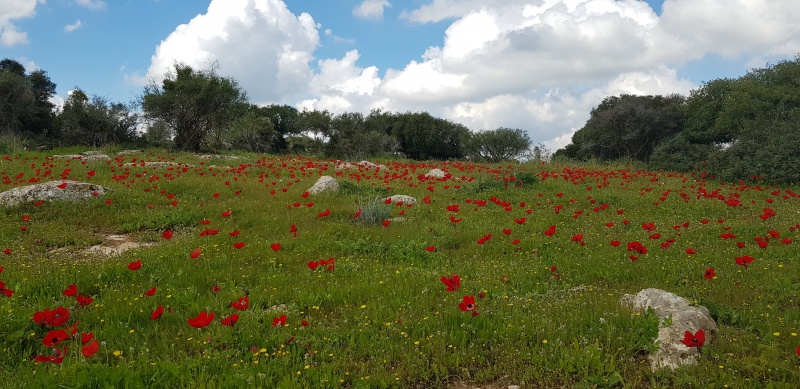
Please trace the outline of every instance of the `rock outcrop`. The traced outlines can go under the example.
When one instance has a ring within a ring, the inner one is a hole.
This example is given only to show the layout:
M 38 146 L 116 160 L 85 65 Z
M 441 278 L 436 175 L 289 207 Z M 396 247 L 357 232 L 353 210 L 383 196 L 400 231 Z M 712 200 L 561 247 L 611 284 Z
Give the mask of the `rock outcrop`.
M 21 203 L 40 201 L 50 201 L 54 200 L 71 201 L 83 200 L 104 195 L 112 189 L 91 183 L 65 180 L 67 181 L 53 181 L 15 188 L 0 193 L 0 206 L 15 206 Z
M 339 186 L 338 181 L 334 178 L 330 176 L 321 176 L 317 181 L 308 191 L 310 194 L 315 195 L 323 192 L 332 191 L 339 191 Z
M 656 370 L 666 367 L 674 369 L 682 365 L 694 364 L 699 351 L 697 347 L 687 347 L 681 342 L 686 331 L 694 333 L 701 329 L 706 333 L 707 341 L 715 335 L 717 327 L 707 308 L 690 305 L 689 301 L 672 293 L 659 289 L 647 288 L 634 295 L 627 294 L 620 299 L 622 304 L 629 307 L 635 311 L 644 312 L 651 308 L 660 321 L 658 340 L 660 344 L 659 350 L 649 357 L 651 362 L 651 370 Z

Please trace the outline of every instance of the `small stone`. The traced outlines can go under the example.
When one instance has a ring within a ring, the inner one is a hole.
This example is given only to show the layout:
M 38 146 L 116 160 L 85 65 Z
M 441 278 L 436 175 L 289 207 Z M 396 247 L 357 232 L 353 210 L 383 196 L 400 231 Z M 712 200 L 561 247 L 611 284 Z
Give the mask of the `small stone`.
M 310 194 L 315 195 L 323 192 L 332 191 L 339 191 L 339 186 L 338 181 L 334 178 L 330 176 L 321 176 L 317 181 L 308 191 Z

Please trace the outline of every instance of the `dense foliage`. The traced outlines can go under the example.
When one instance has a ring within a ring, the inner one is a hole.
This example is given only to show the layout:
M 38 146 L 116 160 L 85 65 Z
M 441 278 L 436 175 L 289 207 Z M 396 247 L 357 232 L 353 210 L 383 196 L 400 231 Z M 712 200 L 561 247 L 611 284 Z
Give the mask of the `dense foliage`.
M 557 151 L 556 155 L 585 160 L 611 161 L 621 159 L 648 162 L 651 168 L 685 172 L 690 171 L 704 172 L 712 177 L 730 181 L 743 180 L 777 183 L 800 183 L 800 173 L 794 168 L 800 160 L 800 55 L 793 60 L 782 61 L 759 69 L 754 69 L 738 79 L 719 79 L 708 82 L 685 98 L 678 96 L 628 96 L 608 97 L 593 111 L 585 126 L 575 133 L 570 145 Z

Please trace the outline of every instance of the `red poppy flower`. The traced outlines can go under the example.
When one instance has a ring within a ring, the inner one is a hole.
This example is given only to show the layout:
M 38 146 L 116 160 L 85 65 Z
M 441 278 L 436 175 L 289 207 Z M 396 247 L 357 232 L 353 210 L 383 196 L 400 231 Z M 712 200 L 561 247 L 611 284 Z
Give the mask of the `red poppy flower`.
M 155 295 L 157 288 L 155 287 L 153 287 L 145 292 L 144 291 L 144 295 L 150 297 L 154 296 L 154 293 Z
M 754 258 L 750 256 L 743 256 L 739 257 L 736 257 L 736 263 L 739 265 L 746 267 L 754 260 Z
M 270 245 L 270 246 L 273 251 L 279 251 L 281 248 L 281 243 L 274 243 Z
M 693 255 L 697 253 L 696 249 L 690 247 L 685 250 L 686 254 L 691 255 Z
M 294 234 L 293 235 L 293 237 L 296 237 L 298 232 L 297 228 L 295 224 L 292 224 L 290 227 L 290 233 Z
M 705 339 L 705 332 L 701 329 L 694 333 L 693 335 L 690 331 L 686 331 L 684 337 L 681 341 L 686 347 L 700 347 L 704 345 Z
M 582 244 L 580 245 L 585 245 L 585 244 L 584 240 L 583 242 L 584 234 L 575 234 L 571 239 L 571 241 L 578 243 Z
M 32 320 L 40 325 L 44 325 L 54 327 L 58 327 L 66 323 L 70 316 L 70 311 L 63 307 L 59 307 L 51 311 L 52 310 L 47 309 L 34 313 Z
M 447 288 L 446 291 L 448 292 L 452 292 L 456 291 L 460 289 L 461 285 L 460 280 L 461 282 L 460 276 L 454 274 L 449 278 L 443 275 L 440 279 L 442 283 L 444 283 Z
M 204 219 L 199 222 L 202 225 L 207 225 L 211 223 L 211 221 L 207 219 Z
M 142 263 L 141 259 L 137 260 L 137 261 L 129 263 L 127 267 L 131 270 L 134 271 L 141 269 Z
M 796 353 L 799 357 L 800 355 L 800 346 L 798 346 L 796 350 Z
M 234 237 L 236 237 L 240 235 L 240 231 L 239 230 L 235 230 L 231 232 L 230 231 L 229 236 Z
M 781 241 L 782 243 L 787 245 L 792 243 L 792 239 L 787 237 L 787 238 L 782 239 Z
M 160 318 L 163 313 L 163 307 L 164 306 L 160 305 L 151 313 L 150 319 L 152 320 L 156 320 Z
M 456 223 L 462 222 L 463 218 L 456 218 L 456 217 L 451 215 L 449 218 L 451 222 Z
M 173 236 L 173 232 L 170 228 L 162 233 L 162 238 L 168 240 L 172 238 Z
M 331 212 L 330 209 L 326 209 L 326 210 L 321 212 L 317 214 L 317 217 L 325 217 L 329 216 Z
M 68 184 L 65 182 L 62 183 L 56 186 L 60 189 L 64 189 L 66 188 Z
M 434 252 L 436 250 L 435 246 L 430 245 L 432 246 L 426 246 L 426 251 L 430 252 Z
M 620 241 L 616 240 L 612 240 L 610 243 L 611 246 L 614 247 L 618 247 L 621 243 Z
M 703 219 L 699 221 L 703 224 L 707 224 L 711 221 L 708 219 Z
M 514 222 L 521 225 L 525 223 L 526 222 L 526 218 L 522 217 L 523 218 L 518 218 L 514 219 Z
M 464 296 L 461 303 L 459 303 L 459 309 L 462 311 L 474 311 L 476 308 L 475 300 L 474 296 Z
M 62 293 L 63 295 L 68 297 L 72 297 L 76 296 L 78 292 L 77 288 L 75 284 L 70 284 Z
M 201 249 L 199 248 L 195 248 L 190 254 L 190 258 L 195 259 L 199 257 L 202 253 Z
M 94 338 L 94 334 L 90 332 L 91 333 L 81 333 L 81 344 L 85 344 L 92 340 Z
M 42 200 L 38 200 L 33 203 L 34 206 L 39 207 L 39 206 L 43 205 L 43 201 Z
M 233 247 L 237 249 L 240 249 L 244 247 L 245 246 L 245 242 L 235 242 L 234 244 L 233 242 Z
M 10 255 L 12 252 L 13 251 L 9 248 L 5 248 L 7 249 L 3 250 L 3 254 L 8 255 Z
M 89 358 L 98 352 L 99 348 L 99 343 L 96 339 L 92 341 L 87 345 L 83 346 L 81 350 L 82 355 L 86 358 Z
M 35 358 L 34 362 L 41 363 L 50 363 L 61 364 L 67 351 L 67 346 L 62 349 L 55 348 L 56 355 L 50 356 L 40 355 Z
M 79 304 L 81 306 L 86 306 L 90 305 L 93 301 L 93 298 L 89 296 L 77 295 L 76 300 Z
M 273 318 L 273 321 L 272 326 L 279 327 L 279 326 L 283 326 L 285 325 L 287 320 L 287 316 L 284 314 L 279 317 L 278 317 Z
M 389 220 L 385 220 L 382 222 L 382 226 L 387 227 L 391 224 L 391 221 Z
M 60 330 L 52 330 L 47 333 L 42 341 L 44 345 L 49 347 L 53 347 L 57 345 L 66 339 L 70 337 L 68 333 L 62 329 Z
M 221 193 L 217 192 L 212 195 L 214 198 L 219 198 L 220 194 Z
M 112 204 L 113 201 L 111 199 L 107 199 L 105 202 L 106 205 L 108 205 Z
M 736 244 L 738 248 L 741 248 L 739 249 L 746 247 L 746 244 L 743 242 L 737 242 Z
M 226 317 L 221 320 L 221 324 L 225 326 L 234 326 L 235 324 L 239 319 L 239 315 L 235 313 Z
M 332 271 L 334 270 L 335 262 L 334 258 L 329 258 L 326 260 L 320 260 L 319 263 L 322 266 L 326 266 L 327 271 Z
M 87 177 L 93 177 L 96 173 L 95 169 L 87 172 Z
M 715 270 L 712 266 L 711 268 L 706 269 L 704 273 L 704 278 L 711 280 L 715 277 Z
M 231 215 L 231 210 L 227 210 L 220 215 L 223 217 L 230 217 Z
M 20 227 L 20 231 L 27 231 L 28 227 L 28 226 L 25 225 Z
M 557 227 L 556 225 L 551 225 L 544 233 L 546 236 L 551 237 L 555 234 Z
M 512 229 L 504 229 L 502 230 L 505 235 L 510 235 L 512 233 Z
M 301 197 L 304 198 L 308 198 L 310 194 L 308 191 L 306 191 L 302 193 Z
M 171 200 L 170 205 L 174 207 L 178 205 L 180 203 L 176 200 L 173 201 L 172 202 Z
M 195 328 L 203 328 L 209 325 L 213 321 L 215 314 L 212 312 L 209 313 L 204 311 L 200 313 L 194 318 L 189 318 L 187 321 L 189 325 Z
M 215 292 L 215 293 L 220 291 L 221 289 L 221 287 L 217 285 L 213 285 L 212 287 L 212 291 Z
M 241 311 L 246 310 L 249 306 L 250 302 L 248 296 L 245 296 L 240 298 L 236 301 L 230 303 L 230 306 L 237 310 Z
M 302 320 L 301 322 L 301 326 L 303 326 L 304 327 L 309 325 L 309 322 L 305 320 Z
M 320 264 L 320 262 L 318 261 L 311 261 L 307 263 L 307 265 L 311 270 L 315 270 Z

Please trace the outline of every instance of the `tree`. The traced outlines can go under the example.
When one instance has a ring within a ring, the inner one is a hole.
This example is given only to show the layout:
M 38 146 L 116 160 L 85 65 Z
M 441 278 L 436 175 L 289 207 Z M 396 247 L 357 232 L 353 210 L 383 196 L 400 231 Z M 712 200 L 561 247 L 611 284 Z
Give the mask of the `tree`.
M 433 159 L 445 160 L 463 158 L 465 154 L 465 142 L 469 139 L 470 133 L 466 126 L 431 116 L 428 112 L 416 113 L 408 112 L 396 115 L 396 119 L 390 128 L 391 134 L 396 137 L 400 144 L 401 151 L 408 157 L 416 160 Z
M 49 100 L 55 93 L 56 85 L 49 78 L 46 71 L 40 69 L 34 71 L 27 75 L 24 66 L 18 62 L 10 59 L 5 59 L 0 62 L 0 133 L 23 135 L 45 135 L 50 128 L 54 116 L 53 112 L 54 106 Z
M 186 64 L 175 63 L 173 72 L 168 72 L 160 86 L 153 82 L 145 87 L 142 103 L 142 107 L 147 118 L 162 121 L 175 131 L 175 148 L 197 152 L 220 145 L 219 141 L 233 119 L 237 110 L 241 110 L 243 105 L 247 103 L 246 94 L 234 79 L 217 76 L 214 66 L 202 71 L 196 71 Z M 215 136 L 210 143 L 208 138 L 212 132 Z
M 226 139 L 226 143 L 230 144 L 230 147 L 235 149 L 261 153 L 274 151 L 276 146 L 276 140 L 279 136 L 271 120 L 257 107 L 252 107 L 247 112 L 232 121 Z
M 270 149 L 276 152 L 283 152 L 287 150 L 288 146 L 286 139 L 287 136 L 295 135 L 299 133 L 298 125 L 299 113 L 296 108 L 286 105 L 268 105 L 267 107 L 258 107 L 259 115 L 269 119 L 272 124 L 275 135 Z
M 65 102 L 63 110 L 57 115 L 55 123 L 60 137 L 60 143 L 66 145 L 90 145 L 96 147 L 100 146 L 130 142 L 136 139 L 136 128 L 137 118 L 128 107 L 120 103 L 113 103 L 102 97 L 94 96 L 90 99 L 81 89 L 77 88 L 72 91 Z
M 599 106 L 593 109 L 587 124 L 573 135 L 572 142 L 573 146 L 558 155 L 573 155 L 581 159 L 593 158 L 604 161 L 626 158 L 647 162 L 653 150 L 660 142 L 673 136 L 682 130 L 685 122 L 683 107 L 685 98 L 679 95 L 657 96 L 644 96 L 623 95 L 606 97 Z
M 519 129 L 499 128 L 495 130 L 473 133 L 468 144 L 469 156 L 476 159 L 491 162 L 495 162 L 518 159 L 530 148 L 531 141 L 527 133 Z

